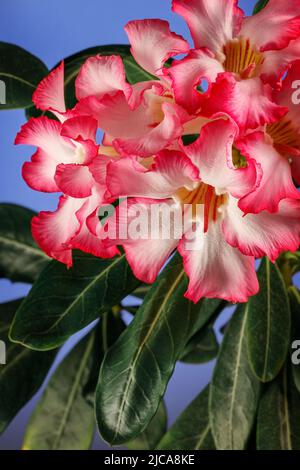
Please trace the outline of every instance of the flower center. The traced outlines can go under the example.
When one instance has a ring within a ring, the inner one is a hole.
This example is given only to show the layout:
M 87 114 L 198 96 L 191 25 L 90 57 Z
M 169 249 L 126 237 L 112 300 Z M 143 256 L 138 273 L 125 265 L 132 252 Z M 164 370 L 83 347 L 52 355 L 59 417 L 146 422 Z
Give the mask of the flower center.
M 79 144 L 76 141 L 75 157 L 76 163 L 79 164 L 83 164 L 85 160 L 86 154 L 85 147 L 84 149 L 83 145 Z
M 296 149 L 300 150 L 300 135 L 291 120 L 284 118 L 279 121 L 273 124 L 268 125 L 266 129 L 268 134 L 272 137 L 274 145 L 280 153 L 285 152 L 283 153 L 288 153 L 286 147 L 292 147 Z
M 151 90 L 147 90 L 144 95 L 144 98 L 147 103 L 147 112 L 151 121 L 149 127 L 153 128 L 162 122 L 165 116 L 162 107 L 163 103 L 167 102 L 172 103 L 174 102 L 174 98 L 170 94 L 169 92 L 165 92 L 162 96 L 155 93 Z
M 237 148 L 233 147 L 232 150 L 232 160 L 234 167 L 238 169 L 241 168 L 246 168 L 248 165 L 248 163 L 245 156 L 241 154 L 241 153 Z
M 192 216 L 193 220 L 197 220 L 198 210 L 198 205 L 204 205 L 204 225 L 203 229 L 205 234 L 207 231 L 209 226 L 209 222 L 215 222 L 220 214 L 220 207 L 226 203 L 227 199 L 227 194 L 217 195 L 214 188 L 209 185 L 204 183 L 200 183 L 195 189 L 191 190 L 185 188 L 181 188 L 175 193 L 174 199 L 179 202 L 183 206 L 188 206 L 191 211 Z M 184 208 L 188 209 L 187 207 Z
M 223 64 L 226 71 L 238 74 L 243 78 L 252 78 L 256 75 L 258 65 L 259 66 L 263 63 L 264 59 L 263 54 L 259 52 L 255 47 L 251 46 L 250 40 L 243 38 L 238 38 L 240 39 L 235 39 L 227 43 L 224 47 L 225 60 Z

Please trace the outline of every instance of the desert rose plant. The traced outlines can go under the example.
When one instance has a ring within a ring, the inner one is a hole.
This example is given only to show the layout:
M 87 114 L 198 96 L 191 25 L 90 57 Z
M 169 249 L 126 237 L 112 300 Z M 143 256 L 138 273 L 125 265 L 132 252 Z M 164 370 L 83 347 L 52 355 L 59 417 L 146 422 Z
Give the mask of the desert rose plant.
M 4 431 L 12 419 L 43 383 L 61 346 L 75 333 L 90 325 L 87 333 L 55 370 L 30 420 L 24 438 L 24 449 L 90 449 L 96 422 L 102 438 L 110 444 L 136 449 L 238 450 L 247 449 L 300 449 L 300 368 L 292 358 L 294 340 L 300 339 L 300 294 L 292 279 L 300 269 L 300 104 L 300 0 L 259 0 L 251 17 L 245 17 L 236 0 L 172 0 L 172 10 L 184 18 L 192 35 L 193 46 L 170 29 L 168 22 L 158 19 L 130 21 L 125 27 L 130 45 L 98 46 L 65 59 L 49 72 L 39 60 L 16 46 L 2 43 L 1 48 L 19 57 L 24 68 L 8 61 L 2 65 L 10 75 L 7 108 L 24 107 L 28 119 L 19 132 L 14 143 L 34 146 L 36 151 L 22 169 L 24 180 L 33 190 L 58 194 L 57 211 L 36 214 L 22 207 L 2 203 L 0 210 L 1 277 L 33 284 L 28 297 L 1 305 L 0 336 L 8 345 L 8 366 L 0 369 L 0 431 Z M 164 394 L 177 361 L 200 364 L 217 358 L 212 380 L 168 430 Z M 236 304 L 234 314 L 223 329 L 224 337 L 219 347 L 213 325 L 225 308 Z M 131 313 L 131 321 L 124 321 L 124 311 Z

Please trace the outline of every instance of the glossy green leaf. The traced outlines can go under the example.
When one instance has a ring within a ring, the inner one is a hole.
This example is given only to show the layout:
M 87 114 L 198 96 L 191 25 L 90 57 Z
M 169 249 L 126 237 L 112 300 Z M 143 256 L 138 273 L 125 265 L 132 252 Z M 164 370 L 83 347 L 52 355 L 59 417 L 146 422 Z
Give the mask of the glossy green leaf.
M 48 350 L 59 346 L 71 335 L 83 328 L 119 302 L 138 286 L 139 282 L 132 273 L 124 255 L 108 260 L 98 258 L 78 252 L 73 255 L 74 263 L 73 268 L 68 270 L 63 264 L 53 261 L 45 269 L 41 274 L 24 302 L 18 311 L 11 330 L 11 339 L 16 342 L 24 344 L 36 350 Z
M 54 351 L 44 353 L 32 351 L 21 346 L 11 343 L 8 338 L 8 331 L 16 310 L 24 299 L 13 301 L 0 305 L 0 340 L 4 342 L 6 346 L 6 364 L 0 364 L 0 432 L 3 432 L 11 421 L 23 406 L 28 402 L 41 386 L 53 362 L 56 352 Z
M 208 409 L 209 387 L 208 387 L 199 394 L 183 412 L 159 443 L 157 449 L 162 450 L 214 450 L 215 448 L 214 441 L 210 430 Z
M 249 309 L 246 328 L 248 340 L 248 350 L 251 367 L 258 378 L 263 382 L 272 381 L 279 372 L 286 358 L 290 345 L 290 311 L 288 298 L 286 288 L 278 267 L 266 258 L 262 260 L 258 273 L 258 277 L 260 286 L 260 292 L 249 300 Z
M 135 439 L 124 445 L 131 450 L 153 450 L 159 442 L 165 433 L 167 429 L 167 413 L 165 405 L 163 401 L 162 401 L 156 413 L 145 430 Z
M 208 326 L 208 327 L 196 333 L 191 339 L 186 346 L 185 350 L 180 358 L 180 361 L 193 364 L 199 364 L 208 362 L 215 358 L 218 354 L 219 346 L 215 333 L 212 326 Z
M 285 368 L 277 379 L 270 384 L 261 399 L 259 408 L 257 424 L 257 446 L 258 450 L 300 450 L 300 395 L 294 384 L 290 375 Z
M 84 390 L 84 394 L 91 397 L 94 404 L 94 397 L 99 375 L 99 371 L 104 357 L 109 347 L 113 345 L 118 338 L 125 329 L 126 325 L 120 315 L 120 311 L 115 308 L 113 310 L 102 314 L 96 330 L 96 336 L 97 334 L 93 356 L 93 362 L 89 378 Z
M 289 287 L 289 295 L 291 311 L 292 328 L 291 329 L 291 353 L 292 373 L 295 385 L 300 394 L 300 295 L 299 290 L 294 286 Z
M 77 344 L 71 352 L 61 363 L 51 378 L 40 400 L 37 405 L 26 429 L 23 446 L 23 450 L 86 450 L 90 448 L 93 439 L 95 423 L 94 419 L 93 404 L 84 394 L 84 388 L 88 380 L 93 362 L 93 349 L 95 345 L 95 334 L 93 331 Z
M 253 14 L 256 14 L 260 12 L 267 4 L 269 0 L 259 0 L 255 5 L 254 7 Z
M 215 310 L 215 301 L 201 302 L 195 305 L 183 297 L 187 287 L 187 279 L 183 270 L 181 258 L 177 254 L 165 268 L 150 290 L 132 322 L 116 343 L 108 352 L 104 360 L 100 373 L 99 380 L 101 384 L 97 389 L 96 412 L 100 432 L 105 440 L 115 445 L 130 441 L 140 434 L 147 426 L 157 409 L 173 371 L 176 362 L 182 353 L 183 349 L 190 338 L 205 322 L 210 313 L 209 308 Z M 207 308 L 202 312 L 203 304 Z
M 47 74 L 48 70 L 44 63 L 36 57 L 22 48 L 18 46 L 0 41 L 0 79 L 5 85 L 6 104 L 0 104 L 0 110 L 7 109 L 24 108 L 32 105 L 32 95 L 37 85 Z
M 33 105 L 26 108 L 25 109 L 25 115 L 27 119 L 33 118 L 37 118 L 41 116 L 45 116 L 49 118 L 54 120 L 58 120 L 54 114 L 49 111 L 43 111 L 36 108 L 35 105 Z
M 185 146 L 189 145 L 193 143 L 199 138 L 199 134 L 187 134 L 182 136 L 182 141 L 184 145 Z
M 241 450 L 245 448 L 255 419 L 260 390 L 260 383 L 253 373 L 248 360 L 247 347 L 246 328 L 247 316 L 249 308 L 249 304 L 239 305 L 226 330 L 211 383 L 210 392 L 210 423 L 216 446 L 218 450 Z
M 137 288 L 133 293 L 132 291 L 132 296 L 139 297 L 137 298 L 144 299 L 147 294 L 149 291 L 151 287 L 151 285 L 147 284 L 143 284 Z
M 15 282 L 20 282 L 33 283 L 43 268 L 48 264 L 50 260 L 46 254 L 40 250 L 34 241 L 31 234 L 31 220 L 35 213 L 26 208 L 12 204 L 0 204 L 0 277 L 9 279 Z

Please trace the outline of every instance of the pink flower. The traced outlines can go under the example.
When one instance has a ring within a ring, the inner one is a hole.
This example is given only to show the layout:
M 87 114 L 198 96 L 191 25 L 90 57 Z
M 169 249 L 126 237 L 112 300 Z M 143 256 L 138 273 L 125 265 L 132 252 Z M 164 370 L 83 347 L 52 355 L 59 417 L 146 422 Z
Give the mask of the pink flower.
M 250 128 L 254 129 L 258 126 L 275 122 L 285 114 L 285 108 L 273 102 L 272 86 L 278 85 L 285 72 L 299 55 L 300 49 L 300 1 L 270 0 L 258 14 L 250 17 L 244 17 L 244 13 L 237 5 L 237 0 L 173 0 L 173 10 L 185 19 L 191 32 L 195 47 L 184 60 L 176 61 L 169 70 L 165 71 L 172 79 L 176 102 L 184 107 L 191 113 L 198 111 L 201 105 L 201 113 L 209 116 L 220 111 L 227 113 L 236 121 L 242 131 Z M 196 88 L 203 79 L 208 80 L 209 86 L 208 92 L 202 96 Z
M 196 117 L 188 114 L 182 107 L 175 103 L 171 81 L 164 73 L 164 64 L 169 57 L 189 51 L 189 44 L 179 36 L 170 31 L 168 22 L 160 20 L 141 20 L 129 22 L 125 28 L 132 46 L 131 50 L 135 60 L 154 78 L 147 81 L 141 82 L 131 86 L 126 82 L 124 66 L 120 57 L 114 56 L 107 57 L 99 56 L 88 59 L 82 68 L 76 81 L 76 94 L 79 101 L 75 109 L 82 114 L 89 114 L 95 118 L 105 133 L 105 143 L 113 144 L 121 155 L 139 155 L 143 157 L 151 156 L 169 146 L 183 134 L 190 133 L 190 124 Z
M 280 201 L 286 198 L 299 199 L 300 195 L 293 182 L 293 178 L 300 184 L 300 122 L 299 103 L 297 104 L 293 98 L 295 91 L 293 84 L 300 78 L 300 61 L 296 61 L 292 66 L 283 82 L 281 90 L 277 91 L 274 98 L 278 104 L 287 107 L 288 113 L 281 119 L 273 123 L 258 129 L 256 132 L 248 134 L 237 143 L 237 146 L 244 155 L 251 156 L 256 162 L 260 164 L 262 171 L 262 180 L 260 186 L 240 202 L 240 206 L 243 211 L 248 212 L 258 213 L 262 210 L 267 210 L 271 212 L 276 212 Z
M 292 7 L 281 0 L 270 0 L 265 8 L 254 17 L 246 18 L 235 0 L 173 0 L 173 10 L 183 16 L 188 23 L 195 45 L 192 51 L 184 39 L 171 31 L 167 22 L 160 20 L 141 20 L 129 22 L 126 27 L 133 57 L 144 70 L 149 79 L 132 85 L 127 82 L 123 61 L 119 56 L 98 56 L 89 58 L 81 68 L 75 85 L 78 102 L 72 110 L 66 110 L 64 95 L 64 73 L 62 64 L 40 83 L 32 99 L 39 109 L 52 112 L 59 121 L 44 117 L 29 120 L 22 128 L 15 142 L 38 147 L 31 161 L 23 166 L 23 176 L 29 186 L 38 191 L 62 193 L 56 212 L 42 212 L 32 220 L 33 235 L 43 251 L 71 267 L 73 249 L 77 248 L 101 257 L 111 257 L 119 253 L 117 246 L 122 244 L 132 270 L 140 280 L 151 283 L 176 249 L 182 255 L 184 268 L 189 278 L 187 297 L 195 302 L 203 297 L 224 299 L 234 302 L 244 302 L 259 289 L 254 264 L 255 259 L 266 255 L 274 262 L 283 251 L 298 249 L 300 242 L 300 198 L 294 180 L 300 183 L 299 103 L 293 102 L 294 84 L 300 77 L 299 45 L 300 37 L 300 0 L 294 1 Z M 103 227 L 99 219 L 99 210 L 119 198 L 125 198 Z M 95 135 L 99 126 L 104 133 L 102 145 L 97 144 Z M 181 54 L 188 54 L 183 58 L 176 60 L 166 66 L 166 60 Z M 184 145 L 186 134 L 197 139 L 190 145 Z M 208 82 L 207 92 L 200 91 L 199 86 L 204 79 Z
M 59 201 L 58 209 L 54 212 L 42 212 L 32 220 L 32 230 L 34 238 L 43 250 L 50 256 L 70 266 L 72 265 L 72 249 L 77 248 L 102 257 L 110 257 L 116 254 L 119 250 L 105 248 L 98 238 L 92 235 L 86 224 L 88 218 L 105 200 L 104 196 L 106 189 L 105 184 L 97 184 L 93 176 L 93 170 L 96 161 L 100 160 L 99 147 L 96 143 L 97 122 L 91 117 L 79 115 L 73 111 L 66 111 L 64 100 L 63 63 L 41 82 L 34 95 L 33 100 L 40 109 L 51 111 L 59 118 L 60 122 L 48 118 L 44 116 L 36 119 L 32 118 L 22 127 L 16 138 L 16 144 L 35 145 L 37 149 L 30 162 L 23 164 L 23 177 L 29 186 L 38 191 L 63 193 Z
M 283 250 L 297 250 L 300 239 L 300 202 L 288 198 L 281 201 L 275 214 L 263 211 L 258 214 L 244 214 L 239 207 L 239 203 L 259 185 L 261 180 L 260 170 L 255 161 L 248 158 L 242 163 L 234 164 L 239 154 L 234 144 L 239 132 L 237 126 L 230 120 L 219 119 L 205 125 L 202 129 L 199 138 L 191 145 L 182 147 L 181 151 L 165 151 L 155 156 L 151 165 L 144 166 L 135 159 L 123 158 L 116 162 L 109 163 L 107 170 L 107 183 L 110 194 L 114 197 L 130 197 L 129 201 L 121 203 L 113 220 L 108 221 L 109 228 L 108 233 L 117 233 L 116 238 L 106 240 L 107 246 L 122 245 L 135 275 L 144 282 L 152 282 L 172 252 L 177 248 L 183 257 L 185 270 L 190 280 L 186 296 L 195 302 L 204 297 L 212 298 L 216 297 L 235 302 L 244 302 L 259 289 L 254 267 L 254 258 L 267 255 L 273 262 Z M 129 236 L 130 224 L 136 216 L 137 204 L 147 215 L 157 205 L 162 208 L 166 205 L 172 210 L 175 218 L 188 210 L 189 223 L 182 227 L 182 231 L 178 238 L 174 236 L 164 239 L 159 235 L 163 227 L 159 224 L 154 225 L 151 237 L 138 239 Z M 120 237 L 121 232 L 126 236 Z

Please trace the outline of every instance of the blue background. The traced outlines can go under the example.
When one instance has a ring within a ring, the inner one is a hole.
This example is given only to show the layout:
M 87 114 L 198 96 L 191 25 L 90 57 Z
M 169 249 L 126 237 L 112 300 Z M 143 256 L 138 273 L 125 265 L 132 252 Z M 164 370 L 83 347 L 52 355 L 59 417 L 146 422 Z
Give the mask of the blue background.
M 170 8 L 171 0 L 45 0 L 1 0 L 0 40 L 16 44 L 26 49 L 41 59 L 50 69 L 63 58 L 91 46 L 128 42 L 123 28 L 127 21 L 134 19 L 155 18 L 168 19 L 172 30 L 190 39 L 187 27 L 180 17 L 172 13 Z M 14 138 L 21 125 L 25 122 L 24 111 L 1 111 L 0 116 L 0 201 L 21 204 L 36 210 L 55 210 L 58 195 L 47 195 L 32 191 L 23 181 L 21 175 L 21 168 L 24 161 L 28 160 L 33 152 L 29 147 L 13 145 Z M 166 396 L 170 424 L 209 381 L 214 362 L 201 366 L 195 366 L 179 364 L 169 384 Z M 35 397 L 19 414 L 0 438 L 0 449 L 20 449 L 25 426 L 37 398 Z M 28 292 L 29 286 L 12 283 L 0 279 L 0 302 L 20 297 Z M 256 0 L 243 0 L 238 3 L 248 15 L 252 12 Z M 78 334 L 64 348 L 59 357 L 63 357 L 78 338 Z M 94 444 L 95 449 L 106 448 L 96 434 Z M 225 312 L 217 325 L 222 325 L 230 312 Z

